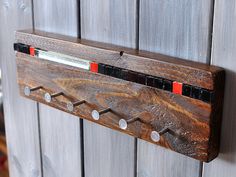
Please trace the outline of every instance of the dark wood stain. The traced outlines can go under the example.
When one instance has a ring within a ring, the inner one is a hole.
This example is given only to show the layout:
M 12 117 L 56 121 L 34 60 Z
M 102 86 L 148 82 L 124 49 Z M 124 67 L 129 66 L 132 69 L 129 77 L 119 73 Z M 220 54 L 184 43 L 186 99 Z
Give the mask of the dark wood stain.
M 143 73 L 165 78 L 211 90 L 213 90 L 215 85 L 214 81 L 216 76 L 223 71 L 221 68 L 200 63 L 163 55 L 160 54 L 143 51 L 112 45 L 99 42 L 90 41 L 66 36 L 48 33 L 40 31 L 27 31 L 20 31 L 16 32 L 16 40 L 19 42 L 34 46 L 43 49 L 62 53 L 100 63 L 103 63 L 114 66 Z M 122 50 L 124 53 L 121 58 L 120 53 Z
M 17 32 L 17 41 L 45 49 L 55 51 L 59 51 L 66 54 L 87 59 L 92 56 L 94 61 L 101 62 L 145 73 L 159 76 L 180 81 L 208 89 L 213 89 L 216 93 L 216 98 L 214 102 L 210 104 L 199 100 L 193 99 L 180 95 L 175 95 L 169 92 L 99 74 L 89 72 L 73 67 L 35 58 L 21 53 L 17 53 L 17 60 L 18 80 L 21 95 L 25 96 L 23 92 L 25 86 L 35 87 L 40 85 L 45 88 L 30 94 L 29 98 L 67 112 L 66 104 L 70 101 L 86 100 L 86 103 L 79 106 L 71 113 L 82 118 L 145 140 L 154 143 L 150 138 L 150 134 L 152 130 L 160 131 L 164 127 L 169 127 L 171 131 L 163 135 L 157 144 L 199 160 L 208 162 L 213 159 L 218 155 L 219 147 L 219 137 L 221 121 L 223 93 L 224 87 L 224 71 L 220 68 L 187 61 L 176 61 L 172 62 L 175 58 L 150 53 L 146 53 L 145 56 L 134 50 L 128 49 L 117 50 L 117 48 L 107 50 L 102 43 L 102 48 L 94 48 L 101 43 L 90 42 L 91 46 L 79 43 L 73 43 L 79 41 L 64 38 L 60 40 L 42 36 L 44 33 L 40 32 L 40 36 L 34 34 L 22 32 Z M 137 121 L 129 125 L 127 130 L 121 130 L 118 125 L 118 121 L 122 118 L 127 119 L 135 117 L 138 116 L 148 124 L 144 124 Z M 110 107 L 113 111 L 103 115 L 101 119 L 97 121 L 93 120 L 91 116 L 91 111 L 95 109 L 99 110 Z M 55 98 L 51 103 L 46 103 L 43 98 L 46 92 L 53 93 L 62 91 L 66 95 Z M 113 60 L 116 56 L 120 58 L 120 51 L 125 51 L 121 59 L 114 62 Z M 163 60 L 158 60 L 159 56 L 163 57 Z M 152 58 L 145 58 L 150 55 Z

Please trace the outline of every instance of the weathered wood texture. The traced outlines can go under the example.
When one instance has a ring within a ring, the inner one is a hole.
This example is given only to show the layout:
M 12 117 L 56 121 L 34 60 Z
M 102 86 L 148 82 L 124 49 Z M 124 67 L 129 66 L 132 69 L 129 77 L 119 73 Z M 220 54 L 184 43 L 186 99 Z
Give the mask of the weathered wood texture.
M 217 85 L 216 82 L 218 75 L 218 73 L 223 72 L 221 68 L 195 62 L 189 61 L 154 53 L 142 51 L 135 50 L 128 48 L 119 47 L 112 45 L 96 42 L 85 40 L 80 40 L 75 38 L 58 35 L 47 33 L 40 31 L 35 31 L 28 30 L 16 32 L 16 37 L 18 42 L 34 46 L 46 50 L 53 51 L 81 58 L 99 63 L 107 64 L 125 69 L 134 71 L 154 76 L 160 77 L 203 88 L 211 90 L 215 89 Z M 124 55 L 120 56 L 120 51 L 124 51 Z
M 40 104 L 39 112 L 40 116 L 42 151 L 43 169 L 44 177 L 53 177 L 76 176 L 81 176 L 82 169 L 81 168 L 81 152 L 80 121 L 72 116 L 57 110 L 46 107 Z M 68 1 L 60 0 L 34 0 L 34 18 L 35 28 L 51 32 L 57 32 L 55 33 L 65 34 L 69 36 L 78 36 L 78 25 L 79 21 L 78 14 L 78 6 L 76 0 L 66 0 Z
M 210 38 L 212 6 L 212 1 L 210 0 L 191 1 L 187 0 L 180 1 L 150 0 L 147 1 L 141 0 L 140 7 L 140 28 L 139 43 L 140 49 L 158 52 L 165 54 L 181 57 L 191 60 L 196 60 L 205 63 L 209 60 L 208 56 L 210 45 Z M 161 148 L 155 148 L 151 145 L 149 145 L 143 141 L 138 141 L 138 177 L 148 176 L 177 177 L 197 177 L 201 175 L 201 164 L 199 162 L 165 150 Z M 147 159 L 149 160 L 147 165 Z
M 41 126 L 44 126 L 41 128 L 42 146 L 42 154 L 44 174 L 45 177 L 54 177 L 77 176 L 81 176 L 81 167 L 80 136 L 80 132 L 79 119 L 68 114 L 41 104 L 40 109 Z
M 68 66 L 45 61 L 30 57 L 24 54 L 18 53 L 18 68 L 19 82 L 22 86 L 27 85 L 31 87 L 42 86 L 51 93 L 59 91 L 63 91 L 66 96 L 72 96 L 73 101 L 85 99 L 91 106 L 81 112 L 80 117 L 91 120 L 91 110 L 110 107 L 117 114 L 116 116 L 108 114 L 109 118 L 102 118 L 100 124 L 116 129 L 118 128 L 118 122 L 121 117 L 127 119 L 135 116 L 139 116 L 149 123 L 149 126 L 136 124 L 130 126 L 130 130 L 127 133 L 144 139 L 151 142 L 150 133 L 153 127 L 157 131 L 167 126 L 180 137 L 178 138 L 170 133 L 159 144 L 186 155 L 205 161 L 211 160 L 218 154 L 218 142 L 219 136 L 218 128 L 220 125 L 221 107 L 222 89 L 215 92 L 216 102 L 210 104 L 180 95 L 175 95 L 169 92 L 122 80 L 99 74 L 96 74 Z M 36 41 L 47 50 L 50 45 L 53 51 L 59 46 L 63 46 L 61 40 L 57 39 L 52 39 L 25 33 L 17 32 L 17 38 L 18 42 L 25 43 L 24 39 L 32 42 L 33 46 L 39 47 L 34 41 Z M 85 58 L 90 57 L 91 53 L 96 53 L 97 49 L 81 44 L 77 44 L 64 41 L 65 45 L 61 48 L 67 48 L 68 52 L 73 50 Z M 205 73 L 210 73 L 213 77 L 211 83 L 215 83 L 215 85 L 224 84 L 223 80 L 217 80 L 214 78 L 223 78 L 223 71 L 215 67 L 207 67 L 209 70 L 204 70 L 193 68 L 189 75 L 194 75 L 198 69 L 203 81 L 207 77 Z M 92 58 L 99 63 L 106 57 L 109 59 L 106 55 L 108 51 L 100 49 L 101 59 L 93 57 Z M 166 75 L 175 74 L 175 69 L 167 68 L 170 63 L 166 64 Z M 152 60 L 152 66 L 158 66 L 160 62 L 157 60 Z M 178 65 L 178 72 L 185 69 L 185 65 Z M 42 94 L 35 97 L 36 100 L 42 101 Z M 141 71 L 145 70 L 146 64 L 139 67 Z M 200 68 L 205 65 L 196 63 L 195 66 Z M 140 63 L 144 63 L 148 58 L 140 59 Z M 60 108 L 60 103 L 57 102 L 53 105 Z M 126 62 L 129 67 L 131 61 L 129 60 Z M 140 57 L 129 55 L 135 59 Z M 109 53 L 115 53 L 111 48 Z M 184 62 L 190 68 L 187 61 Z M 53 42 L 55 47 L 51 46 Z
M 184 58 L 191 60 L 199 61 L 205 63 L 210 59 L 207 57 L 209 52 L 211 40 L 210 41 L 211 35 L 210 36 L 211 28 L 212 4 L 213 4 L 212 0 L 200 0 L 196 1 L 192 0 L 178 0 L 174 1 L 168 0 L 151 0 L 147 1 L 141 0 L 140 9 L 140 37 L 139 39 L 140 49 L 150 51 L 154 51 L 159 53 L 166 54 L 177 57 Z
M 213 37 L 212 60 L 212 64 L 221 66 L 226 68 L 226 86 L 225 91 L 224 110 L 222 126 L 221 143 L 221 149 L 219 157 L 211 163 L 204 165 L 203 177 L 235 177 L 236 171 L 236 141 L 235 137 L 236 129 L 236 118 L 235 120 L 236 111 L 235 107 L 236 103 L 236 59 L 236 23 L 235 19 L 236 9 L 236 2 L 233 0 L 215 0 L 215 8 Z
M 137 35 L 137 4 L 136 0 L 94 0 L 81 0 L 81 38 L 104 42 L 111 43 L 134 48 L 136 47 Z M 125 177 L 130 177 L 135 176 L 135 159 L 136 153 L 135 148 L 135 139 L 102 127 L 96 126 L 86 121 L 85 120 L 84 129 L 85 165 L 85 174 L 89 177 L 111 177 L 109 176 L 118 177 L 122 176 Z
M 4 1 L 0 1 L 0 25 L 1 23 L 0 32 L 0 54 L 2 74 L 2 82 L 4 98 L 4 111 L 6 130 L 8 150 L 10 171 L 10 175 L 13 177 L 24 177 L 28 176 L 35 177 L 41 177 L 41 170 L 40 149 L 37 112 L 37 107 L 36 103 L 25 99 L 19 96 L 18 87 L 16 80 L 16 66 L 14 53 L 12 50 L 12 44 L 14 41 L 14 31 L 25 28 L 32 28 L 32 5 L 30 0 L 19 1 L 15 0 L 6 0 Z
M 79 35 L 78 26 L 79 22 L 79 18 L 78 13 L 79 15 L 78 2 L 75 0 L 69 0 L 65 1 L 61 0 L 34 0 L 34 19 L 35 27 L 36 29 L 45 31 L 50 32 L 54 32 L 60 34 L 64 34 L 70 36 L 75 36 L 75 37 Z

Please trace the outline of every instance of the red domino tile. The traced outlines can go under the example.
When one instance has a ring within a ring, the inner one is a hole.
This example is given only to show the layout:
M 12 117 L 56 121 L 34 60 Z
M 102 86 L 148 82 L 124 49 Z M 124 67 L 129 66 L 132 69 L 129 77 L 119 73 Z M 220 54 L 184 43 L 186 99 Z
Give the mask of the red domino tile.
M 183 84 L 179 82 L 174 81 L 173 84 L 173 90 L 172 91 L 173 93 L 182 95 L 182 90 Z
M 34 47 L 30 47 L 30 54 L 31 56 L 35 56 L 35 48 Z
M 90 63 L 90 71 L 93 72 L 97 73 L 98 71 L 98 64 L 94 62 Z

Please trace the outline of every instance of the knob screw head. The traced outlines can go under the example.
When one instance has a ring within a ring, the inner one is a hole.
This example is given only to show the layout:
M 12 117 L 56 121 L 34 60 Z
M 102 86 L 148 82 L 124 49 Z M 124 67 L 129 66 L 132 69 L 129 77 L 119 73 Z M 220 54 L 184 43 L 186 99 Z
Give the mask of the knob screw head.
M 72 102 L 68 102 L 67 105 L 67 109 L 71 112 L 73 112 L 74 108 L 74 106 Z
M 98 111 L 97 110 L 93 110 L 92 113 L 92 118 L 95 120 L 99 120 L 100 119 L 100 115 Z
M 156 131 L 152 131 L 151 134 L 151 139 L 155 142 L 159 142 L 160 140 L 160 134 Z
M 124 119 L 120 119 L 119 122 L 119 127 L 124 130 L 126 130 L 128 126 L 127 121 Z
M 26 96 L 30 96 L 31 91 L 30 87 L 26 86 L 24 89 L 24 93 Z
M 47 92 L 44 96 L 45 101 L 49 103 L 50 103 L 52 99 L 50 94 L 48 93 Z

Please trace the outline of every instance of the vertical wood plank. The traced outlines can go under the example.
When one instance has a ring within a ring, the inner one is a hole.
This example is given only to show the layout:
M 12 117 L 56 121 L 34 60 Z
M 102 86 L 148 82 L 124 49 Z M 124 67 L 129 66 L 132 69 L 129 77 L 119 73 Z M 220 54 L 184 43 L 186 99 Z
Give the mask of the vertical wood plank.
M 60 111 L 56 109 L 41 104 L 40 107 L 41 131 L 42 151 L 43 167 L 43 171 L 44 177 L 59 177 L 72 176 L 81 177 L 81 162 L 80 139 L 80 127 L 79 118 Z
M 42 153 L 43 167 L 44 177 L 50 177 L 81 176 L 81 153 L 80 122 L 79 118 L 43 105 L 40 105 L 40 116 Z M 76 0 L 70 0 L 66 1 L 62 0 L 35 0 L 34 2 L 35 28 L 40 30 L 73 36 L 78 36 L 78 5 Z
M 85 176 L 90 177 L 130 177 L 135 176 L 135 139 L 126 135 L 111 130 L 91 123 L 87 121 L 84 121 L 84 147 L 85 169 Z M 137 25 L 137 5 L 136 0 L 85 0 L 81 0 L 81 37 L 87 39 L 115 44 L 134 48 L 136 47 Z
M 211 39 L 210 37 L 211 27 L 212 0 L 201 0 L 197 1 L 191 0 L 179 0 L 175 1 L 167 0 L 140 0 L 140 22 L 139 45 L 140 49 L 157 52 L 165 54 L 202 62 L 207 63 Z M 141 140 L 138 140 L 138 165 L 137 169 L 139 177 L 197 177 L 201 175 L 201 171 L 202 163 L 171 151 L 163 149 L 162 147 L 157 147 Z
M 204 166 L 203 176 L 206 177 L 236 177 L 236 140 L 235 136 L 236 132 L 236 118 L 235 120 L 236 111 L 235 107 L 236 103 L 236 59 L 235 61 L 236 53 L 236 20 L 235 22 L 236 14 L 236 0 L 215 0 L 215 8 L 213 37 L 212 60 L 212 64 L 220 66 L 226 68 L 226 86 L 225 91 L 224 110 L 222 124 L 221 145 L 220 154 L 218 158 L 210 163 L 209 164 L 205 163 Z
M 210 46 L 211 38 L 210 32 L 211 30 L 212 4 L 212 0 L 200 0 L 196 1 L 192 0 L 148 0 L 150 1 L 141 0 L 140 11 L 140 49 L 156 52 L 187 59 L 198 61 L 205 63 L 207 60 L 208 55 Z
M 30 0 L 16 1 L 18 0 L 7 0 L 3 1 L 0 1 L 0 25 L 1 23 L 0 31 L 0 54 L 2 74 L 2 79 L 4 99 L 4 108 L 6 132 L 9 158 L 10 174 L 13 177 L 27 177 L 25 176 L 37 177 L 41 177 L 41 168 L 39 134 L 37 111 L 37 107 L 36 102 L 30 101 L 19 96 L 18 86 L 16 79 L 16 70 L 15 55 L 13 50 L 14 36 L 14 31 L 26 28 L 32 28 L 32 5 Z

